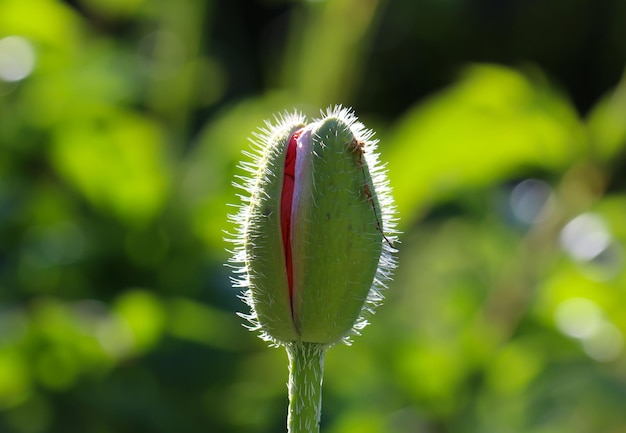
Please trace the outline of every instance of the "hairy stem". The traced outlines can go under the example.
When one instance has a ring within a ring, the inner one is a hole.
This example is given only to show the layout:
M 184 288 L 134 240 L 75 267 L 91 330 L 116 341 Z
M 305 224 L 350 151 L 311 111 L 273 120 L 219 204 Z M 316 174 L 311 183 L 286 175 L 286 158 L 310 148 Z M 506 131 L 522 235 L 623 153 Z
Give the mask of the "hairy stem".
M 287 423 L 289 433 L 318 433 L 321 413 L 321 405 L 324 357 L 326 349 L 325 345 L 314 343 L 294 342 L 286 345 L 289 361 L 289 381 L 288 385 L 289 395 L 289 409 Z

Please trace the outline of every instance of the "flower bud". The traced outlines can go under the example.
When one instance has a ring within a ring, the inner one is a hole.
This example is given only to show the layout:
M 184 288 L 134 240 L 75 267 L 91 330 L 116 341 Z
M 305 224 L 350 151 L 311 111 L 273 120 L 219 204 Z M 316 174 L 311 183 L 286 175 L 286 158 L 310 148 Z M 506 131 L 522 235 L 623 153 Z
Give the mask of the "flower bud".
M 237 287 L 245 288 L 244 299 L 251 308 L 251 314 L 246 317 L 264 338 L 278 344 L 299 341 L 332 345 L 356 333 L 367 324 L 365 317 L 382 298 L 380 291 L 385 285 L 395 264 L 393 243 L 396 239 L 394 209 L 385 173 L 379 165 L 372 131 L 366 129 L 349 110 L 336 106 L 308 125 L 303 116 L 297 113 L 280 116 L 254 137 L 258 153 L 252 163 L 242 163 L 242 167 L 252 174 L 241 187 L 246 191 L 239 213 L 233 218 L 238 225 L 233 262 L 237 265 L 235 283 Z

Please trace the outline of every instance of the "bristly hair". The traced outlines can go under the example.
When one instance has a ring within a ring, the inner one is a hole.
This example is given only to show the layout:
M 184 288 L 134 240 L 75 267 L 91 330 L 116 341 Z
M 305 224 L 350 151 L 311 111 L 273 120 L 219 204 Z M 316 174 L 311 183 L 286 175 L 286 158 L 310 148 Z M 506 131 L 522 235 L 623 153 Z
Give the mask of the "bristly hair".
M 254 331 L 259 331 L 261 338 L 275 345 L 285 344 L 276 340 L 263 329 L 259 323 L 252 300 L 249 273 L 249 263 L 251 258 L 247 257 L 246 246 L 251 227 L 249 209 L 265 177 L 261 170 L 268 169 L 268 159 L 276 152 L 285 150 L 277 148 L 275 137 L 282 135 L 298 126 L 306 123 L 305 115 L 297 111 L 275 115 L 273 122 L 265 120 L 265 126 L 253 133 L 250 140 L 252 151 L 243 151 L 247 160 L 240 162 L 238 167 L 246 173 L 236 176 L 235 186 L 243 191 L 238 196 L 240 203 L 234 206 L 239 210 L 234 214 L 229 215 L 229 221 L 235 225 L 235 232 L 225 239 L 233 245 L 228 265 L 233 269 L 231 279 L 233 286 L 241 291 L 240 298 L 249 306 L 250 314 L 238 313 L 248 322 L 246 327 Z M 321 117 L 313 119 L 312 123 L 320 122 L 328 118 L 336 118 L 346 123 L 357 140 L 363 143 L 363 153 L 380 207 L 381 230 L 383 235 L 382 251 L 374 278 L 365 303 L 359 316 L 352 328 L 341 341 L 349 345 L 352 336 L 359 335 L 361 330 L 368 324 L 368 318 L 383 299 L 383 291 L 392 278 L 392 274 L 396 266 L 396 246 L 398 241 L 397 220 L 397 212 L 391 192 L 385 165 L 380 162 L 377 150 L 378 140 L 374 138 L 374 131 L 365 127 L 358 119 L 352 110 L 337 104 L 320 111 Z
M 356 139 L 364 143 L 363 153 L 380 207 L 383 239 L 382 251 L 372 285 L 359 317 L 349 333 L 341 340 L 346 344 L 351 344 L 351 336 L 360 335 L 360 331 L 368 325 L 368 317 L 373 314 L 384 298 L 383 292 L 392 278 L 393 272 L 397 265 L 396 257 L 399 231 L 397 229 L 397 212 L 387 174 L 386 166 L 380 162 L 378 151 L 378 140 L 374 138 L 374 131 L 365 127 L 363 123 L 359 121 L 352 109 L 338 105 L 321 110 L 321 118 L 313 120 L 317 122 L 332 117 L 340 119 L 349 126 Z
M 275 114 L 273 121 L 264 120 L 264 126 L 255 131 L 249 139 L 251 150 L 242 152 L 247 159 L 239 163 L 238 168 L 244 171 L 244 175 L 236 175 L 236 180 L 233 185 L 244 192 L 237 194 L 240 204 L 233 205 L 238 209 L 237 213 L 228 215 L 229 221 L 235 225 L 235 233 L 230 235 L 226 240 L 232 244 L 231 257 L 227 264 L 232 270 L 231 282 L 234 288 L 240 290 L 239 298 L 249 307 L 249 314 L 238 313 L 239 316 L 246 320 L 245 327 L 252 331 L 258 331 L 260 338 L 277 346 L 282 344 L 265 331 L 260 324 L 255 310 L 250 288 L 251 284 L 249 273 L 249 267 L 250 257 L 247 256 L 246 243 L 250 241 L 249 236 L 252 228 L 249 213 L 252 201 L 261 187 L 266 177 L 260 170 L 273 168 L 268 165 L 268 159 L 275 153 L 284 151 L 277 148 L 277 142 L 275 138 L 306 122 L 305 116 L 298 111 Z

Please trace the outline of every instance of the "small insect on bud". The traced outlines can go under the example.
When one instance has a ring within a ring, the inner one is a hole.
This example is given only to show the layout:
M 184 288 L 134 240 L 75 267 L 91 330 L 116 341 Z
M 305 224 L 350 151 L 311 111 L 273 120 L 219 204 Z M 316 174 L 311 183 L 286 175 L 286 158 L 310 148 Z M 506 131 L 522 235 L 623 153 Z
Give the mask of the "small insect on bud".
M 233 240 L 235 248 L 231 262 L 235 264 L 235 286 L 245 289 L 243 298 L 250 307 L 252 313 L 244 315 L 263 338 L 278 344 L 304 342 L 331 345 L 348 339 L 367 324 L 366 317 L 382 299 L 381 291 L 385 286 L 395 265 L 395 211 L 385 171 L 379 163 L 372 131 L 366 129 L 349 109 L 337 106 L 322 113 L 322 117 L 309 123 L 298 112 L 279 116 L 253 137 L 256 154 L 246 154 L 254 159 L 240 165 L 253 176 L 242 178 L 243 202 L 233 219 L 239 229 Z

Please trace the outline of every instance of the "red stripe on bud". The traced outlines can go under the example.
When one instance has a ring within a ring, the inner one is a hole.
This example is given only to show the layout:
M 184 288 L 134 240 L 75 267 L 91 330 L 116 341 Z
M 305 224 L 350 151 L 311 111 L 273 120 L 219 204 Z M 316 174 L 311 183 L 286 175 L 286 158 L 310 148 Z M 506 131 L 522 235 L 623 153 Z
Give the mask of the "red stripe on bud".
M 291 137 L 287 146 L 285 161 L 285 165 L 280 207 L 281 209 L 281 220 L 282 236 L 285 258 L 290 300 L 293 300 L 293 278 L 292 259 L 291 236 L 291 220 L 295 175 L 295 168 L 297 148 L 297 140 L 302 131 L 302 129 L 295 132 Z

